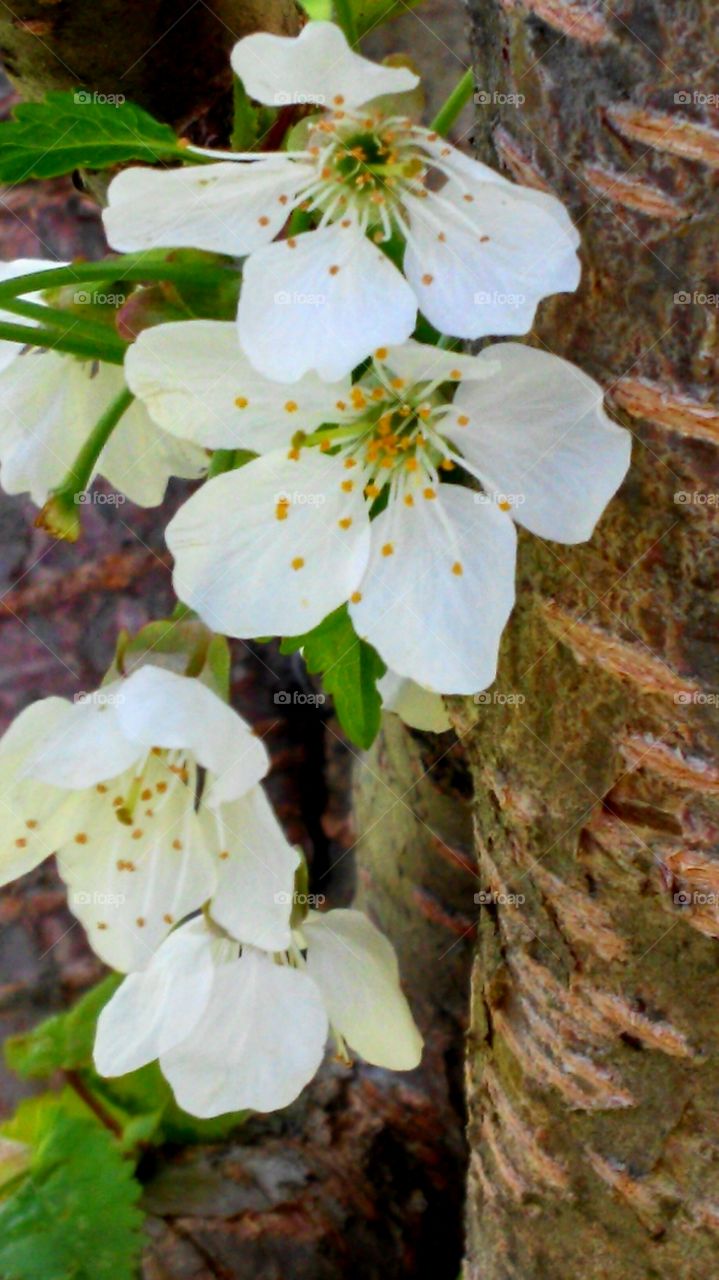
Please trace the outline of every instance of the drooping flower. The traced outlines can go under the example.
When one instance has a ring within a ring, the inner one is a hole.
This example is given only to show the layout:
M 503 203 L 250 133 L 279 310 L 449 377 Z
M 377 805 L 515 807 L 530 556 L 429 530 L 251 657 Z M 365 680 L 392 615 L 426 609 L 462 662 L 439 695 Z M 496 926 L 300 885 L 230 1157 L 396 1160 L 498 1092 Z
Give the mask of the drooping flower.
M 175 558 L 176 593 L 217 631 L 240 637 L 305 634 L 346 601 L 357 632 L 373 644 L 392 671 L 438 693 L 472 693 L 494 680 L 499 639 L 514 602 L 515 521 L 540 537 L 567 543 L 585 541 L 628 470 L 631 437 L 604 414 L 601 387 L 566 360 L 514 342 L 497 344 L 475 357 L 412 343 L 378 350 L 362 379 L 337 397 L 331 424 L 293 437 L 288 427 L 285 448 L 275 447 L 284 422 L 293 420 L 280 389 L 273 414 L 270 399 L 263 400 L 265 421 L 237 431 L 237 442 L 262 454 L 242 468 L 214 478 L 188 500 L 168 526 L 167 542 Z M 130 380 L 163 427 L 179 429 L 196 438 L 209 431 L 207 407 L 197 394 L 206 340 L 198 327 L 195 357 L 188 368 L 184 356 L 193 332 L 174 359 L 175 332 L 161 325 L 143 335 L 134 352 Z M 227 368 L 226 395 L 247 386 L 248 365 L 239 351 Z M 228 408 L 224 441 L 230 441 L 238 414 Z M 467 486 L 470 476 L 482 483 L 482 493 Z M 310 410 L 297 393 L 297 414 Z M 212 406 L 219 422 L 223 410 L 219 401 Z
M 28 492 L 36 504 L 42 507 L 52 489 L 61 483 L 100 416 L 126 387 L 122 368 L 31 346 L 33 321 L 7 313 L 6 319 L 28 326 L 28 348 L 12 342 L 0 342 L 0 483 L 8 494 Z M 98 460 L 96 473 L 105 477 L 116 489 L 141 506 L 154 506 L 162 502 L 170 475 L 197 479 L 206 470 L 207 460 L 203 450 L 160 431 L 141 404 L 132 403 L 105 445 Z M 61 264 L 19 259 L 0 268 L 0 280 Z
M 403 115 L 383 114 L 381 96 L 411 91 L 418 79 L 405 68 L 378 66 L 354 53 L 333 23 L 309 22 L 297 38 L 255 33 L 236 44 L 231 61 L 250 95 L 262 103 L 311 102 L 325 109 L 310 121 L 305 148 L 281 153 L 236 155 L 213 164 L 167 171 L 130 168 L 111 182 L 104 219 L 108 240 L 117 249 L 137 250 L 159 246 L 191 246 L 246 257 L 238 316 L 240 342 L 255 367 L 268 377 L 292 382 L 313 368 L 329 381 L 345 375 L 376 346 L 402 342 L 414 330 L 417 306 L 438 330 L 463 338 L 528 332 L 539 300 L 552 293 L 576 289 L 579 279 L 578 236 L 562 204 L 550 195 L 517 186 Z M 316 224 L 310 230 L 277 240 L 294 208 L 306 211 Z M 381 249 L 404 241 L 403 274 Z
M 195 919 L 176 930 L 161 946 L 147 969 L 126 979 L 99 1016 L 94 1060 L 101 1075 L 121 1075 L 157 1058 L 180 1106 L 195 1116 L 210 1117 L 247 1108 L 265 1113 L 288 1105 L 316 1073 L 323 1056 L 328 1029 L 333 1030 L 342 1051 L 345 1043 L 368 1061 L 395 1070 L 413 1069 L 421 1058 L 422 1041 L 400 987 L 394 948 L 363 914 L 355 910 L 310 911 L 300 928 L 289 931 L 291 893 L 284 893 L 287 942 L 272 955 L 214 927 L 212 916 Z M 209 909 L 215 915 L 220 894 Z
M 268 769 L 267 753 L 245 722 L 203 683 L 156 666 L 147 665 L 74 703 L 52 697 L 26 707 L 0 741 L 3 829 L 0 880 L 3 884 L 31 869 L 52 852 L 57 852 L 59 871 L 68 887 L 70 908 L 85 926 L 91 946 L 109 964 L 122 971 L 142 968 L 173 926 L 204 903 L 220 884 L 229 924 L 239 919 L 249 940 L 265 946 L 274 943 L 271 907 L 265 908 L 268 891 L 281 889 L 297 865 L 298 855 L 289 848 L 257 783 Z M 238 873 L 253 888 L 244 903 L 233 903 L 231 886 Z
M 388 670 L 378 682 L 377 687 L 381 697 L 384 710 L 395 713 L 408 727 L 427 732 L 440 733 L 448 731 L 453 727 L 441 695 L 431 691 L 413 681 Z

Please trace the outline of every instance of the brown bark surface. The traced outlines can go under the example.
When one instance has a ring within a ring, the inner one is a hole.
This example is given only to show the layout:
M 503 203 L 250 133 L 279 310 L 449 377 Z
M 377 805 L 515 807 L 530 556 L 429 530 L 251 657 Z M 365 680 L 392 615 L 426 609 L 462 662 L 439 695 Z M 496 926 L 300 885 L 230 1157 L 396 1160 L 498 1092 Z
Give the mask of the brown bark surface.
M 518 106 L 494 100 L 480 109 L 478 154 L 524 182 L 554 191 L 568 204 L 583 234 L 584 281 L 578 294 L 545 304 L 532 341 L 574 361 L 604 385 L 617 416 L 635 435 L 631 473 L 589 544 L 572 549 L 522 537 L 516 612 L 504 638 L 498 690 L 525 701 L 457 706 L 457 722 L 474 769 L 478 855 L 484 886 L 498 896 L 483 914 L 475 966 L 467 1074 L 471 1151 L 467 1280 L 700 1280 L 719 1271 L 719 1161 L 716 1098 L 719 1057 L 719 847 L 719 765 L 716 518 L 719 499 L 717 365 L 717 287 L 718 112 L 698 96 L 716 91 L 715 6 L 708 2 L 575 3 L 564 0 L 474 0 L 478 87 L 492 93 L 524 95 Z

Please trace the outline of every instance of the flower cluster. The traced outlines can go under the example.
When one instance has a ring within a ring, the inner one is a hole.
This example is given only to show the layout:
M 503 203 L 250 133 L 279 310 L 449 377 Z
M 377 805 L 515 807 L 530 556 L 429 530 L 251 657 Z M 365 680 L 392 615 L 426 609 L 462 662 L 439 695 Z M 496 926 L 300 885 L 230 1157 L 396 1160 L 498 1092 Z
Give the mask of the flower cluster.
M 288 843 L 259 782 L 270 764 L 264 748 L 239 716 L 204 682 L 148 663 L 74 704 L 56 697 L 36 702 L 21 713 L 0 742 L 5 817 L 0 883 L 17 877 L 55 851 L 72 911 L 84 925 L 93 948 L 108 964 L 129 975 L 102 1014 L 96 1049 L 98 1068 L 107 1075 L 120 1075 L 158 1057 L 181 1105 L 194 1114 L 208 1116 L 246 1108 L 268 1111 L 290 1102 L 318 1070 L 329 1028 L 346 1057 L 345 1044 L 373 1063 L 406 1070 L 418 1063 L 422 1044 L 399 986 L 398 966 L 391 945 L 359 911 L 304 912 L 296 910 L 295 877 L 301 858 Z
M 1 482 L 9 492 L 30 492 L 47 527 L 76 537 L 78 522 L 66 509 L 100 474 L 142 506 L 161 503 L 169 476 L 207 478 L 167 525 L 177 596 L 212 631 L 239 639 L 280 635 L 302 647 L 334 618 L 373 654 L 377 698 L 415 727 L 440 732 L 451 726 L 440 695 L 476 693 L 493 683 L 502 634 L 514 605 L 517 528 L 563 544 L 585 541 L 628 470 L 631 438 L 607 417 L 599 384 L 562 358 L 512 339 L 529 332 L 540 300 L 579 284 L 578 234 L 556 198 L 512 184 L 412 118 L 416 74 L 402 66 L 377 66 L 356 53 L 333 23 L 309 22 L 296 38 L 254 33 L 236 44 L 231 63 L 249 98 L 266 106 L 301 102 L 280 150 L 213 153 L 187 145 L 178 168 L 129 167 L 110 182 L 104 219 L 109 245 L 155 265 L 187 250 L 196 285 L 208 260 L 234 285 L 233 307 L 136 290 L 129 324 L 83 317 L 64 324 L 62 291 L 19 294 L 0 331 L 0 434 Z M 116 1076 L 158 1059 L 182 1107 L 204 1118 L 244 1107 L 266 1111 L 289 1103 L 318 1069 L 329 1032 L 343 1058 L 350 1049 L 385 1068 L 410 1069 L 420 1061 L 421 1040 L 404 997 L 392 946 L 359 911 L 303 909 L 297 887 L 304 866 L 282 832 L 260 783 L 269 765 L 261 743 L 200 672 L 180 674 L 155 658 L 110 676 L 102 689 L 77 704 L 51 697 L 25 709 L 0 743 L 7 817 L 0 874 L 8 881 L 55 852 L 73 909 L 99 956 L 127 976 L 99 1019 L 95 1059 L 100 1073 Z M 26 274 L 43 264 L 11 263 L 0 280 Z M 459 350 L 461 340 L 491 338 L 478 355 Z

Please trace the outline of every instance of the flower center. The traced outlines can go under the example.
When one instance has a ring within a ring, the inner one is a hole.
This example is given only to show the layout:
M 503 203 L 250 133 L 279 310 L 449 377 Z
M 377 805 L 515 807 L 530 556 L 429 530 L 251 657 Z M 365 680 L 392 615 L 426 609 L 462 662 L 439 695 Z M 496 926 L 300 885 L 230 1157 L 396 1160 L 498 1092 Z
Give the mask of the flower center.
M 447 375 L 433 381 L 427 380 L 412 384 L 394 374 L 383 362 L 386 350 L 376 352 L 373 363 L 351 392 L 351 405 L 343 401 L 337 405 L 345 420 L 342 425 L 321 428 L 310 436 L 298 435 L 293 441 L 294 450 L 307 445 L 318 445 L 325 453 L 336 449 L 348 472 L 359 467 L 366 497 L 376 499 L 387 485 L 409 489 L 423 487 L 424 497 L 436 497 L 434 486 L 438 480 L 438 471 L 454 470 L 453 451 L 441 435 L 441 421 L 447 409 L 448 399 L 442 386 L 448 382 Z M 348 493 L 354 486 L 354 479 L 349 477 L 345 483 Z
M 408 194 L 420 195 L 424 193 L 423 180 L 427 171 L 426 162 L 418 148 L 409 119 L 339 112 L 318 122 L 310 152 L 316 159 L 319 176 L 307 194 L 311 197 L 305 207 L 321 212 L 325 221 L 341 218 L 350 206 L 359 214 L 364 229 L 377 229 L 379 239 L 388 239 L 392 233 L 392 224 L 400 213 L 403 197 Z
M 140 770 L 129 775 L 125 786 L 118 789 L 118 793 L 111 798 L 115 818 L 124 825 L 131 826 L 135 824 L 137 817 L 153 817 L 155 806 L 163 805 L 168 798 L 168 794 L 177 795 L 180 789 L 187 790 L 187 803 L 194 805 L 197 770 L 193 761 L 185 759 L 183 752 L 152 748 L 148 753 Z

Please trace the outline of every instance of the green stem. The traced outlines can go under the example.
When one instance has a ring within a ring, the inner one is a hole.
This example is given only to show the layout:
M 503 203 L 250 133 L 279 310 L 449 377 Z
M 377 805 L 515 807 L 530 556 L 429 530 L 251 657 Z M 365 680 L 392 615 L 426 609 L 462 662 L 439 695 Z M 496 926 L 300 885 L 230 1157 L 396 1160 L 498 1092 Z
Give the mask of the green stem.
M 70 284 L 79 285 L 96 281 L 171 281 L 181 283 L 196 283 L 199 279 L 203 284 L 222 283 L 237 274 L 233 267 L 214 266 L 207 263 L 197 264 L 176 263 L 169 261 L 160 261 L 142 254 L 129 254 L 94 262 L 78 262 L 65 267 L 57 267 L 35 272 L 0 283 L 0 304 L 20 295 Z
M 106 338 L 91 340 L 81 334 L 73 333 L 72 317 L 64 332 L 58 329 L 44 329 L 0 321 L 0 340 L 4 339 L 25 346 L 39 347 L 58 351 L 88 359 L 96 359 L 119 365 L 123 363 L 126 347 L 119 338 L 115 340 L 109 332 Z
M 36 524 L 56 537 L 71 541 L 76 541 L 81 528 L 78 510 L 80 496 L 85 492 L 91 482 L 101 453 L 116 426 L 133 401 L 133 393 L 124 387 L 122 391 L 112 402 L 100 417 L 78 453 L 63 481 L 52 493 L 36 520 Z
M 48 305 L 31 302 L 20 298 L 15 298 L 3 303 L 3 310 L 38 321 L 42 328 L 67 330 L 94 343 L 96 339 L 103 345 L 109 345 L 117 349 L 120 354 L 124 353 L 125 345 L 114 330 L 109 325 L 97 323 L 82 317 L 76 313 L 58 309 Z
M 431 129 L 442 136 L 446 136 L 465 105 L 469 102 L 472 96 L 474 87 L 474 72 L 469 68 L 449 95 L 431 123 Z
M 352 0 L 334 0 L 334 6 L 337 22 L 343 31 L 350 46 L 354 47 L 358 45 L 359 39 L 352 4 Z

